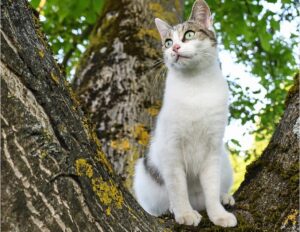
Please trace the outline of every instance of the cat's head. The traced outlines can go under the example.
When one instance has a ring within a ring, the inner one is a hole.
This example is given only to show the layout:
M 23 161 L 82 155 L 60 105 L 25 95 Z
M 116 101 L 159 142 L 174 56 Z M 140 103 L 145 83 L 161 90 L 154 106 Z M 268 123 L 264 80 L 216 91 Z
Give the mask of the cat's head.
M 177 25 L 173 27 L 162 20 L 157 18 L 155 20 L 156 25 L 161 37 L 163 47 L 162 47 L 165 63 L 168 68 L 173 68 L 179 70 L 189 70 L 207 67 L 216 61 L 217 57 L 216 41 L 216 37 L 212 27 L 212 23 L 210 9 L 204 0 L 196 0 L 193 6 L 191 14 L 189 18 L 186 22 Z

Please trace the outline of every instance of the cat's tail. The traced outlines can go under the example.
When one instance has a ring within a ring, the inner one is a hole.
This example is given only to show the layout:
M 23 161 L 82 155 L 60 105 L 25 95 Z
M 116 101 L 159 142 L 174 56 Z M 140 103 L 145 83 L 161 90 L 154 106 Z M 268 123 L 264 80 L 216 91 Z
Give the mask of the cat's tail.
M 158 181 L 153 178 L 155 177 L 151 175 L 151 171 L 147 165 L 147 159 L 141 157 L 137 162 L 135 168 L 135 172 L 133 186 L 135 196 L 138 202 L 142 207 L 146 211 L 150 214 L 154 216 L 159 216 L 166 212 L 169 208 L 169 202 L 167 192 L 165 187 L 163 183 L 159 183 Z

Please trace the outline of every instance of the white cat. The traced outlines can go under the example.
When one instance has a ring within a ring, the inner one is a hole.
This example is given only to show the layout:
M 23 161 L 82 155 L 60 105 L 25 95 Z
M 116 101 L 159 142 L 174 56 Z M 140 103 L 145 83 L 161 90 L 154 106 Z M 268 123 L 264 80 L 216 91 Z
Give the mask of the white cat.
M 235 200 L 228 193 L 232 183 L 232 171 L 228 156 L 224 149 L 223 138 L 225 127 L 227 122 L 228 106 L 228 85 L 221 72 L 218 60 L 215 35 L 213 31 L 210 11 L 204 0 L 197 0 L 194 4 L 189 20 L 174 27 L 159 19 L 154 19 L 162 39 L 164 58 L 168 71 L 162 109 L 159 113 L 149 152 L 145 158 L 139 159 L 136 165 L 134 184 L 135 195 L 140 205 L 150 214 L 158 216 L 170 210 L 175 216 L 176 221 L 181 224 L 198 226 L 202 216 L 197 212 L 206 209 L 210 219 L 214 224 L 226 227 L 236 226 L 237 222 L 236 218 L 233 214 L 226 211 L 221 203 L 233 205 Z

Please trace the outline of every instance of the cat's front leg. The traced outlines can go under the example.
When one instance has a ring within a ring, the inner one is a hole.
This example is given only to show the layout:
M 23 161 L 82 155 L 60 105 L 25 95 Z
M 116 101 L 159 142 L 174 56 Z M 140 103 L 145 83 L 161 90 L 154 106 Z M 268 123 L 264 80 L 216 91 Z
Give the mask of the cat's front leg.
M 196 210 L 193 210 L 189 201 L 188 194 L 187 186 L 186 175 L 182 166 L 177 164 L 173 165 L 168 165 L 163 173 L 163 175 L 167 189 L 170 203 L 171 210 L 174 214 L 176 222 L 180 224 L 191 225 L 197 226 L 200 222 L 202 217 Z
M 211 221 L 216 225 L 224 227 L 233 227 L 237 225 L 237 221 L 235 216 L 231 213 L 227 212 L 222 205 L 220 201 L 220 184 L 221 176 L 220 169 L 221 171 L 220 164 L 220 158 L 216 152 L 208 154 L 208 157 L 205 163 L 205 167 L 200 174 L 200 179 L 204 194 L 205 198 L 205 203 L 208 215 Z

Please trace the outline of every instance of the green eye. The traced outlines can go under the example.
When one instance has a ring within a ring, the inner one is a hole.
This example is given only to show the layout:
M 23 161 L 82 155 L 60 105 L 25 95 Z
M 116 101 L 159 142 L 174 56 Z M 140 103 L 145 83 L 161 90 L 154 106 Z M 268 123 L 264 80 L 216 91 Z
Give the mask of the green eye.
M 185 41 L 186 40 L 190 40 L 194 38 L 195 32 L 190 30 L 186 32 L 184 36 Z
M 165 46 L 166 48 L 170 48 L 172 46 L 173 42 L 171 39 L 167 39 L 165 42 Z

